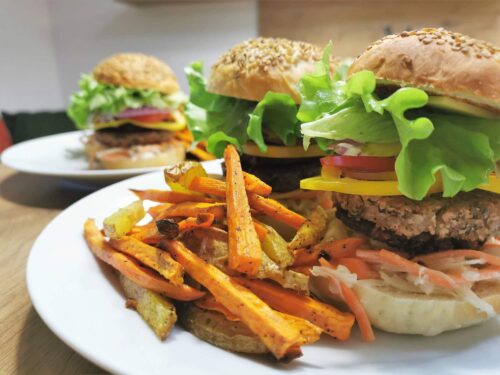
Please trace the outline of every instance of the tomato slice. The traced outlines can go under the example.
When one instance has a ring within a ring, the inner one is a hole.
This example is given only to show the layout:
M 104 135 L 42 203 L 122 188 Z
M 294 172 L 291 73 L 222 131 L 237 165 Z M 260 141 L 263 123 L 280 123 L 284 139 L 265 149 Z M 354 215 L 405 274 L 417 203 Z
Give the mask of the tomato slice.
M 328 156 L 321 159 L 322 166 L 334 166 L 343 169 L 347 169 L 368 172 L 379 172 L 394 171 L 395 167 L 395 157 L 383 157 L 361 156 L 340 156 L 336 155 L 334 156 Z
M 167 112 L 167 114 L 153 114 L 149 115 L 135 116 L 131 119 L 141 122 L 149 122 L 153 123 L 157 122 L 161 122 L 169 117 L 170 116 Z

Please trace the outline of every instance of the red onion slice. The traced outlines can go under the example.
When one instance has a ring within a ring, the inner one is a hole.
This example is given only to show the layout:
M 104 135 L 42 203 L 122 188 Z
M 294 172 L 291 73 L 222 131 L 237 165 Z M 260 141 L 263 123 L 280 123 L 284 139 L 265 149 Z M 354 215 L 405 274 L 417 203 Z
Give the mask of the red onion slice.
M 123 118 L 131 118 L 140 116 L 151 115 L 158 115 L 162 114 L 166 115 L 172 112 L 168 109 L 160 109 L 152 107 L 141 107 L 143 108 L 134 109 L 130 108 L 126 109 L 115 116 L 115 117 L 120 119 Z

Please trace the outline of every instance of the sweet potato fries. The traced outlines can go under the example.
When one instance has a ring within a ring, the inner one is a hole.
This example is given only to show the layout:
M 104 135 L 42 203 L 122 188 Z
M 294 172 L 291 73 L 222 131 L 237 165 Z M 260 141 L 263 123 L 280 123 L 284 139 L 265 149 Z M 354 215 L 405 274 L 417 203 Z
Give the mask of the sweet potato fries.
M 248 351 L 248 346 L 261 347 L 273 354 L 275 358 L 289 360 L 302 355 L 301 346 L 315 342 L 323 332 L 340 340 L 348 340 L 355 318 L 350 312 L 342 312 L 308 295 L 309 267 L 318 264 L 319 253 L 329 249 L 314 249 L 310 255 L 304 256 L 306 250 L 295 248 L 297 243 L 307 247 L 323 233 L 315 229 L 314 218 L 308 220 L 269 197 L 272 188 L 256 177 L 243 172 L 236 148 L 228 146 L 224 154 L 227 171 L 225 181 L 210 177 L 197 165 L 170 167 L 166 181 L 173 190 L 131 190 L 140 200 L 156 202 L 147 212 L 151 218 L 149 222 L 140 221 L 146 211 L 141 201 L 111 214 L 107 232 L 100 231 L 92 219 L 87 220 L 84 226 L 84 236 L 92 253 L 122 274 L 122 285 L 128 285 L 128 306 L 134 307 L 159 337 L 166 338 L 178 315 L 181 322 L 184 309 L 164 298 L 188 303 L 189 318 L 208 315 L 194 312 L 204 311 L 217 316 L 217 325 L 210 326 L 208 321 L 185 324 L 197 335 L 206 339 L 207 332 L 211 332 L 211 344 Z M 296 229 L 302 228 L 292 246 L 272 227 L 265 223 L 264 215 Z M 245 333 L 244 341 L 238 342 L 242 337 L 232 336 L 227 332 Z M 349 255 L 353 252 L 358 243 L 349 243 Z

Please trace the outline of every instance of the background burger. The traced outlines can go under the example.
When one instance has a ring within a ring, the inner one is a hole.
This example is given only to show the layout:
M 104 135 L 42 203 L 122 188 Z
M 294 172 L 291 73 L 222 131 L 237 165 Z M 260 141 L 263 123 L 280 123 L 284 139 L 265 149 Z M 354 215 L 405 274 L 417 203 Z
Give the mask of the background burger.
M 222 55 L 213 66 L 207 83 L 203 75 L 202 62 L 195 62 L 185 69 L 190 87 L 190 97 L 186 110 L 189 126 L 196 140 L 208 140 L 208 150 L 220 158 L 227 143 L 234 144 L 243 154 L 241 159 L 244 170 L 256 175 L 272 186 L 274 192 L 286 192 L 298 189 L 300 179 L 316 175 L 319 171 L 318 157 L 325 153 L 314 144 L 306 152 L 301 145 L 300 122 L 297 118 L 298 105 L 301 99 L 296 87 L 301 76 L 314 70 L 316 64 L 321 58 L 321 49 L 311 44 L 284 39 L 258 38 L 238 44 Z M 328 59 L 328 70 L 334 67 Z
M 494 173 L 500 159 L 500 50 L 488 43 L 441 29 L 424 29 L 388 36 L 374 43 L 353 62 L 346 81 L 326 76 L 302 95 L 311 97 L 309 122 L 301 125 L 306 146 L 311 137 L 332 154 L 322 159 L 322 175 L 301 181 L 302 189 L 335 191 L 336 215 L 344 225 L 372 242 L 364 247 L 383 251 L 357 251 L 355 257 L 376 272 L 374 279 L 358 280 L 352 284 L 372 323 L 381 329 L 393 332 L 431 335 L 481 322 L 500 311 L 500 270 L 498 238 L 500 234 L 500 181 Z M 337 269 L 326 271 L 319 266 L 315 274 L 334 278 L 342 277 Z M 323 95 L 317 95 L 325 86 L 338 88 Z
M 107 169 L 149 167 L 181 162 L 185 159 L 186 147 L 182 140 L 190 137 L 186 130 L 186 122 L 182 111 L 184 96 L 181 92 L 175 76 L 170 67 L 153 57 L 134 53 L 116 54 L 98 64 L 91 75 L 83 75 L 79 83 L 80 90 L 71 96 L 68 114 L 73 120 L 78 128 L 88 128 L 94 131 L 87 138 L 85 148 L 91 167 L 101 166 Z

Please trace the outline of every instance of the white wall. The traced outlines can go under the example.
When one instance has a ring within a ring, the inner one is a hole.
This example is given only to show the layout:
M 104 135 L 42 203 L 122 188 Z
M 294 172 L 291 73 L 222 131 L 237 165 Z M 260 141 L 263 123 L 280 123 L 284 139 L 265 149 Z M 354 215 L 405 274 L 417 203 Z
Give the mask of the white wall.
M 61 108 L 63 101 L 63 97 L 61 93 L 54 49 L 51 36 L 48 8 L 46 0 L 0 0 L 0 110 L 17 111 L 26 109 L 33 110 L 54 109 Z
M 183 88 L 188 89 L 183 73 L 183 67 L 195 59 L 203 59 L 207 64 L 211 64 L 219 54 L 241 40 L 255 36 L 257 32 L 257 13 L 255 1 L 214 3 L 210 4 L 160 4 L 134 5 L 107 0 L 49 0 L 49 5 L 58 70 L 63 94 L 65 100 L 75 88 L 80 73 L 90 71 L 97 62 L 113 53 L 120 52 L 141 52 L 155 55 L 168 63 L 177 74 Z
M 135 5 L 108 0 L 0 0 L 0 109 L 16 110 L 23 109 L 34 110 L 60 108 L 66 107 L 69 95 L 77 88 L 77 82 L 81 73 L 91 71 L 94 65 L 102 59 L 116 52 L 141 52 L 155 55 L 169 64 L 177 74 L 182 87 L 188 89 L 183 73 L 183 67 L 193 60 L 203 59 L 207 68 L 224 51 L 240 41 L 257 35 L 257 0 L 186 4 L 155 4 Z

